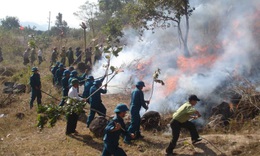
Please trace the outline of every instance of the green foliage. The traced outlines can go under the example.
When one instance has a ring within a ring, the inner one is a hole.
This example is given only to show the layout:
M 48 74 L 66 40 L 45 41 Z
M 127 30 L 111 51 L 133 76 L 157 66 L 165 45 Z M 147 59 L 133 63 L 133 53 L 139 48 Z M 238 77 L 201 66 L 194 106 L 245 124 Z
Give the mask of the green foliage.
M 36 46 L 36 44 L 34 40 L 29 40 L 28 45 L 28 47 L 33 48 L 37 47 Z
M 122 9 L 122 5 L 123 5 L 121 0 L 100 0 L 99 3 L 99 9 L 103 12 L 110 12 L 112 13 L 117 11 L 121 9 Z
M 166 0 L 141 0 L 137 2 L 139 3 L 133 3 L 127 6 L 125 10 L 127 11 L 130 17 L 131 15 L 131 23 L 136 27 L 142 28 L 140 29 L 140 33 L 142 34 L 144 30 L 150 30 L 154 31 L 155 28 L 161 28 L 165 29 L 170 27 L 174 25 L 177 29 L 179 39 L 181 42 L 181 47 L 183 44 L 184 52 L 185 56 L 190 56 L 187 43 L 188 42 L 189 26 L 189 17 L 195 9 L 190 6 L 189 0 L 170 0 L 172 1 Z M 185 16 L 185 24 L 184 31 L 185 29 L 184 33 L 180 24 L 183 16 L 184 18 Z
M 105 24 L 107 25 L 103 26 L 102 30 L 104 34 L 109 35 L 115 38 L 120 37 L 124 36 L 123 35 L 122 31 L 123 27 L 121 20 L 118 18 L 112 18 Z
M 111 37 L 110 35 L 106 40 L 107 43 L 106 44 L 108 45 L 104 46 L 104 53 L 109 55 L 104 56 L 108 59 L 111 59 L 111 54 L 114 54 L 112 55 L 118 57 L 120 52 L 124 49 L 123 48 L 122 46 L 119 46 L 120 41 L 119 40 L 119 39 Z
M 6 16 L 6 18 L 1 20 L 1 24 L 4 28 L 9 30 L 14 29 L 18 29 L 20 26 L 19 19 L 16 17 Z
M 37 121 L 37 127 L 42 128 L 43 128 L 43 126 L 47 123 L 48 119 L 48 117 L 41 114 L 39 114 L 37 115 L 37 119 L 38 123 Z
M 69 28 L 67 22 L 64 20 L 63 19 L 62 13 L 58 13 L 57 17 L 56 15 L 55 26 L 51 27 L 51 29 L 49 33 L 50 35 L 55 36 L 59 36 L 63 37 L 66 36 L 69 30 Z
M 96 18 L 98 15 L 99 14 L 97 5 L 95 3 L 91 3 L 87 1 L 86 3 L 85 1 L 85 4 L 80 6 L 78 11 L 74 12 L 73 14 L 79 18 L 80 19 L 84 21 L 85 21 L 86 26 L 89 31 L 93 31 L 92 32 L 93 37 L 95 37 L 96 20 Z
M 148 29 L 152 29 L 152 30 L 157 27 L 166 28 L 170 26 L 171 22 L 180 23 L 181 21 L 181 17 L 185 15 L 186 15 L 190 16 L 195 9 L 190 7 L 189 0 L 171 0 L 173 1 L 165 0 L 140 0 L 139 3 L 132 4 L 128 5 L 126 10 L 131 17 L 132 21 L 131 21 L 133 25 L 137 25 L 142 26 L 142 28 Z M 151 25 L 150 23 L 149 25 L 147 21 L 152 21 Z
M 48 123 L 50 127 L 56 126 L 55 125 L 58 119 L 62 116 L 66 116 L 66 117 L 70 114 L 75 113 L 79 115 L 80 114 L 83 112 L 83 108 L 85 107 L 86 103 L 84 102 L 69 98 L 66 98 L 68 101 L 66 105 L 64 106 L 58 106 L 54 104 L 44 105 L 39 105 L 37 111 L 38 114 L 37 119 L 37 127 L 42 128 Z

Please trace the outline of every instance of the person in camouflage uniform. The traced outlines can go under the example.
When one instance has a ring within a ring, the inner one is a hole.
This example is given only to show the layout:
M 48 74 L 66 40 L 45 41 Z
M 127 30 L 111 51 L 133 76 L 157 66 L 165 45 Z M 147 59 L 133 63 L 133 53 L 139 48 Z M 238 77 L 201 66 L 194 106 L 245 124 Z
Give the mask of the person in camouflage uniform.
M 64 66 L 66 62 L 66 51 L 64 46 L 63 45 L 60 56 L 61 57 L 61 61 L 60 61 Z
M 43 55 L 42 48 L 39 48 L 38 53 L 38 64 L 40 65 L 43 61 Z
M 51 57 L 51 66 L 56 63 L 58 56 L 57 47 L 53 48 L 53 49 Z
M 88 64 L 88 62 L 91 67 L 92 64 L 92 58 L 91 60 L 92 54 L 89 48 L 86 48 L 85 53 L 85 64 Z
M 32 48 L 31 53 L 30 59 L 31 63 L 31 65 L 34 65 L 34 63 L 36 60 L 36 52 L 35 48 Z
M 27 48 L 23 54 L 23 64 L 26 65 L 30 62 L 29 60 L 29 56 L 30 48 Z
M 77 47 L 76 49 L 76 53 L 75 51 L 77 57 L 76 62 L 77 63 L 81 62 L 82 54 L 82 50 L 81 52 L 80 47 Z
M 73 65 L 74 61 L 74 54 L 72 50 L 72 47 L 69 47 L 69 51 L 68 49 L 67 54 L 69 65 L 69 66 Z

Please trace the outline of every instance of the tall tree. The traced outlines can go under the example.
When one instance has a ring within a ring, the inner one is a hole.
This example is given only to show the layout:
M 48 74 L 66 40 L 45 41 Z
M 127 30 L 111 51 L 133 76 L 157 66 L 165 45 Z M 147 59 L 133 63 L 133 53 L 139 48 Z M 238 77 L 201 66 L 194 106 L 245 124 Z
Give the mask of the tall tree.
M 87 28 L 88 29 L 93 32 L 92 33 L 93 37 L 95 37 L 95 22 L 96 18 L 99 13 L 98 7 L 97 4 L 93 3 L 91 3 L 87 1 L 86 3 L 85 1 L 85 4 L 80 6 L 78 11 L 74 12 L 73 14 L 79 18 L 80 19 L 84 21 L 85 21 Z
M 167 28 L 173 25 L 177 27 L 178 34 L 180 42 L 180 45 L 183 46 L 184 54 L 185 56 L 189 57 L 190 55 L 188 47 L 188 38 L 190 25 L 189 22 L 189 18 L 192 14 L 192 13 L 195 9 L 190 6 L 189 0 L 139 0 L 139 2 L 134 4 L 136 5 L 128 6 L 128 10 L 131 15 L 132 13 L 132 20 L 133 20 L 135 24 L 137 24 L 143 28 L 148 29 L 154 30 L 154 28 Z M 183 17 L 185 20 L 185 27 L 181 26 Z
M 6 18 L 1 20 L 1 24 L 3 28 L 10 30 L 11 29 L 17 28 L 17 30 L 20 26 L 19 19 L 16 17 L 6 16 Z
M 122 0 L 99 0 L 99 3 L 98 3 L 100 11 L 104 12 L 108 12 L 113 13 L 117 11 L 122 9 Z
M 61 13 L 58 13 L 58 16 L 57 14 L 55 24 L 56 28 L 61 32 L 58 32 L 64 34 L 62 35 L 66 34 L 66 33 L 68 26 L 67 22 L 64 20 L 63 21 L 63 17 Z

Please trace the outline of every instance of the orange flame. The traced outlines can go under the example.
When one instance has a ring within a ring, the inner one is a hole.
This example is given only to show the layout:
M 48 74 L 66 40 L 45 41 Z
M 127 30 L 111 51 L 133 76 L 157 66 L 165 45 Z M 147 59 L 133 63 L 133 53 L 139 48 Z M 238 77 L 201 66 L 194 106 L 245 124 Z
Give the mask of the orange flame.
M 176 90 L 179 79 L 180 78 L 179 75 L 174 75 L 176 76 L 169 77 L 165 80 L 165 84 L 166 88 L 164 92 L 165 95 L 167 96 L 171 94 L 172 92 L 172 91 Z

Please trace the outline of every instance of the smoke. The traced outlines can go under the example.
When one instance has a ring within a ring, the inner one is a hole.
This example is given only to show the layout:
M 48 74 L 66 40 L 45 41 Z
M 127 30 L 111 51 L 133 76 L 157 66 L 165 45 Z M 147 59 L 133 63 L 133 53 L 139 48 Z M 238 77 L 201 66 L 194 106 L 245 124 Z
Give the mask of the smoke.
M 176 28 L 172 27 L 165 29 L 156 29 L 154 34 L 150 31 L 145 31 L 141 39 L 138 35 L 135 30 L 129 28 L 124 30 L 124 36 L 123 41 L 126 41 L 126 45 L 118 57 L 114 57 L 111 61 L 111 65 L 124 68 L 124 72 L 117 75 L 111 82 L 108 87 L 109 93 L 128 93 L 133 89 L 134 85 L 137 81 L 142 80 L 146 83 L 145 98 L 149 98 L 153 76 L 153 72 L 160 67 L 162 73 L 159 78 L 166 82 L 165 87 L 159 84 L 155 84 L 155 88 L 149 109 L 163 113 L 177 109 L 180 105 L 186 101 L 189 94 L 195 94 L 204 101 L 197 106 L 200 111 L 205 112 L 212 106 L 204 105 L 208 103 L 215 105 L 220 104 L 224 99 L 224 97 L 216 94 L 216 90 L 224 83 L 230 80 L 230 75 L 234 74 L 247 77 L 252 81 L 257 78 L 250 72 L 258 60 L 253 57 L 258 56 L 259 48 L 254 36 L 254 20 L 253 16 L 259 8 L 260 4 L 258 0 L 243 1 L 229 0 L 211 0 L 209 1 L 195 0 L 190 2 L 196 9 L 190 19 L 190 28 L 189 47 L 192 57 L 186 59 L 179 47 Z M 99 67 L 106 62 L 104 58 L 94 69 L 96 75 L 104 74 L 105 69 Z

